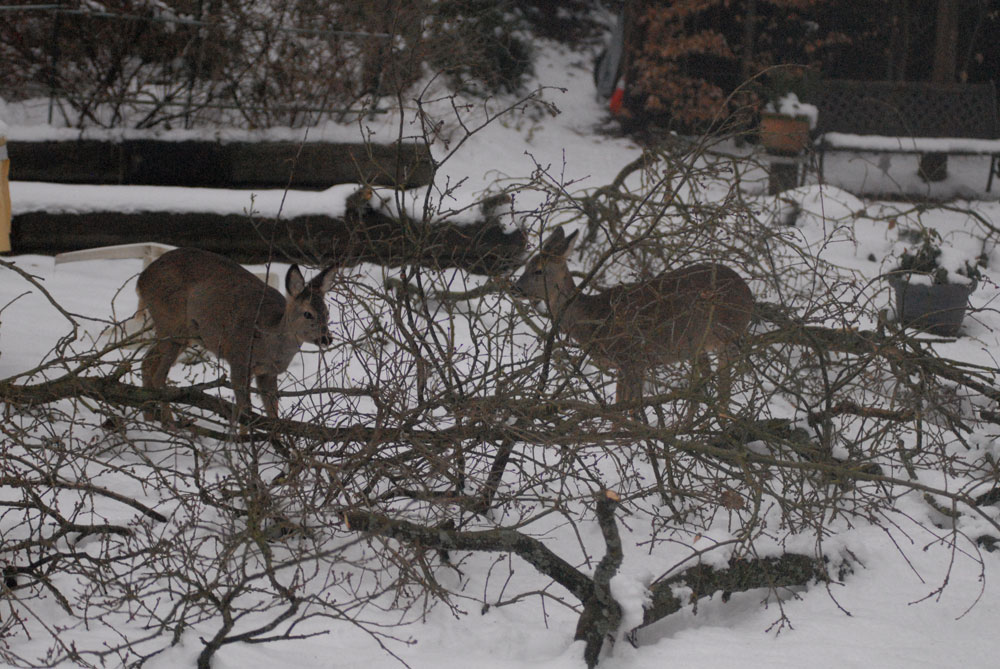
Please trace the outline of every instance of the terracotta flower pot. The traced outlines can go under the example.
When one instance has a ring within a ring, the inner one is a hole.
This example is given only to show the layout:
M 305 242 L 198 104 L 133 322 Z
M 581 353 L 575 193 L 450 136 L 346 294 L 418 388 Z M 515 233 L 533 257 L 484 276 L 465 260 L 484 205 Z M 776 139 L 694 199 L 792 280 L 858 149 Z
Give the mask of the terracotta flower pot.
M 759 129 L 759 142 L 767 152 L 779 155 L 798 155 L 809 145 L 809 120 L 770 113 L 762 113 Z

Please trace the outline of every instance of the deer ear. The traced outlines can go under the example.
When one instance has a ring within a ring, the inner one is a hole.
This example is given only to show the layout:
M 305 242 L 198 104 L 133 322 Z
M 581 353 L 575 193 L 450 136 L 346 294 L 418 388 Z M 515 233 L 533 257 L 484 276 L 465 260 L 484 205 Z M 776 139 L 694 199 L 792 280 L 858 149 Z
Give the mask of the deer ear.
M 557 228 L 547 240 L 543 246 L 542 253 L 551 258 L 565 259 L 569 254 L 573 247 L 579 231 L 575 231 L 567 237 L 562 228 Z
M 325 269 L 311 280 L 310 285 L 317 291 L 322 294 L 329 292 L 332 288 L 337 277 L 337 267 L 332 265 Z
M 566 238 L 566 242 L 564 250 L 562 252 L 563 257 L 568 256 L 575 246 L 575 242 L 579 234 L 579 230 L 576 230 Z
M 542 246 L 541 252 L 547 255 L 560 255 L 562 247 L 565 241 L 565 233 L 561 227 L 557 227 L 547 238 L 544 242 Z
M 298 266 L 293 264 L 289 269 L 285 278 L 285 286 L 287 295 L 293 298 L 298 296 L 305 288 L 305 282 L 302 274 Z

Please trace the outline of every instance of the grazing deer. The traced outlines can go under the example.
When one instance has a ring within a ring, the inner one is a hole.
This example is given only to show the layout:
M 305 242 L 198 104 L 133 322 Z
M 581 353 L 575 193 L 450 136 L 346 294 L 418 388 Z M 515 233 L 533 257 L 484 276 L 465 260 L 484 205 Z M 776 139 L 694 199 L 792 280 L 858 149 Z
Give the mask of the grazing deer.
M 278 415 L 277 376 L 286 369 L 304 342 L 324 347 L 332 343 L 328 327 L 328 309 L 323 298 L 335 278 L 334 267 L 327 268 L 307 283 L 295 264 L 284 277 L 288 299 L 237 263 L 222 256 L 195 248 L 180 248 L 165 253 L 147 267 L 138 277 L 139 310 L 146 309 L 153 322 L 156 338 L 142 363 L 143 387 L 163 388 L 170 369 L 189 340 L 197 339 L 209 350 L 229 364 L 231 381 L 236 397 L 236 421 L 250 406 L 249 383 L 252 374 L 263 397 L 266 414 L 274 419 Z M 169 408 L 163 405 L 160 419 L 167 424 L 173 423 Z M 143 413 L 151 421 L 155 412 L 148 410 Z
M 573 247 L 577 233 L 566 236 L 560 227 L 545 240 L 540 252 L 527 263 L 523 274 L 514 285 L 515 293 L 534 302 L 544 301 L 553 322 L 585 351 L 601 369 L 617 373 L 616 399 L 620 403 L 641 401 L 644 380 L 650 368 L 686 360 L 698 361 L 708 351 L 719 351 L 719 401 L 724 408 L 727 404 L 730 389 L 727 358 L 749 326 L 754 299 L 746 283 L 736 272 L 719 264 L 696 264 L 666 273 L 639 283 L 615 286 L 593 295 L 579 293 L 567 266 L 567 258 Z

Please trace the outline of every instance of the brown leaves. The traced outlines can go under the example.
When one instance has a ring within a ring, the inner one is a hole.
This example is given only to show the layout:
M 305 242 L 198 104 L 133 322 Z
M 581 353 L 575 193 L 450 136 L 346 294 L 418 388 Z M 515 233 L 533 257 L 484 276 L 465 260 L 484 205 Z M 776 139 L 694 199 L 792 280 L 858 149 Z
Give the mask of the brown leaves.
M 725 488 L 721 493 L 719 497 L 719 502 L 722 507 L 732 511 L 739 510 L 745 507 L 745 501 L 742 495 L 735 491 L 729 488 Z

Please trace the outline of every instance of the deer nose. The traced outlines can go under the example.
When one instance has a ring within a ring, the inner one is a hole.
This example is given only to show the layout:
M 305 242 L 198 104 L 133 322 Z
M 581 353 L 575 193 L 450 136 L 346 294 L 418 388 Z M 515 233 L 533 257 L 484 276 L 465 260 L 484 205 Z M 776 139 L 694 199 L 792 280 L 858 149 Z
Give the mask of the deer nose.
M 332 337 L 328 334 L 323 334 L 319 339 L 317 344 L 321 347 L 328 347 L 332 342 Z

